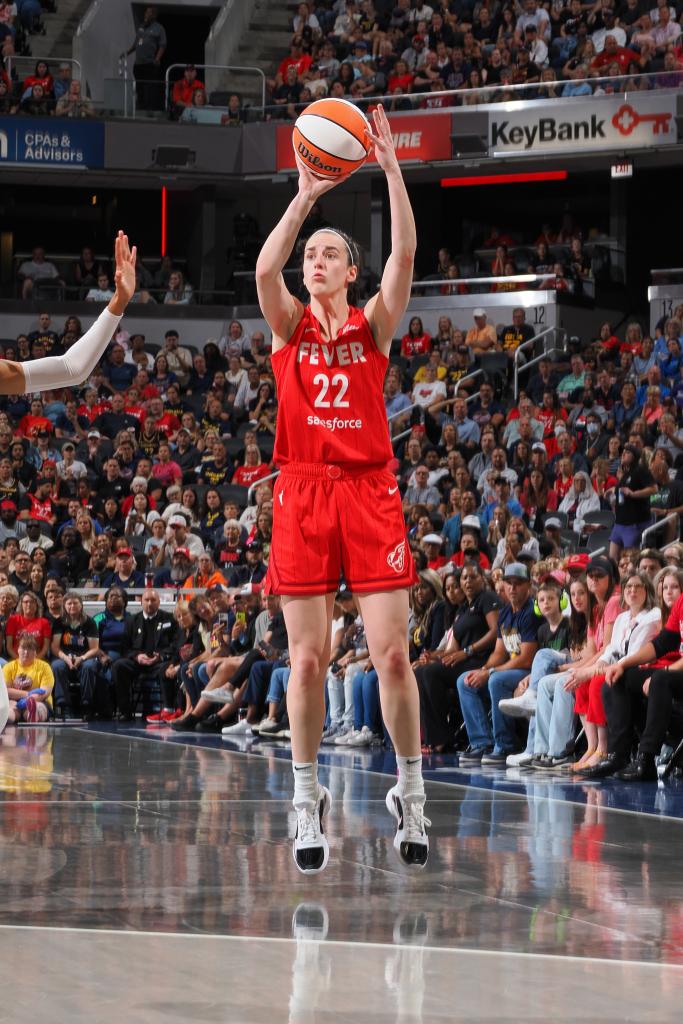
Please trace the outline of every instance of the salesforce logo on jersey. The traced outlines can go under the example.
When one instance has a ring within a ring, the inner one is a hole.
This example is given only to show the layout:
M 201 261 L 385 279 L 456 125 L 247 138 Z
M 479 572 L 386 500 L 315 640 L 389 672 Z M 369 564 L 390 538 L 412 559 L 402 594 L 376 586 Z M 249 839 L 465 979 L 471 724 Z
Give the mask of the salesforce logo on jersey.
M 0 165 L 11 165 L 55 167 L 100 168 L 104 166 L 104 126 L 101 122 L 14 117 L 0 119 Z
M 537 154 L 650 147 L 677 143 L 676 98 L 674 94 L 632 94 L 627 99 L 618 95 L 582 98 L 579 102 L 553 100 L 548 103 L 509 102 L 489 112 L 489 156 Z

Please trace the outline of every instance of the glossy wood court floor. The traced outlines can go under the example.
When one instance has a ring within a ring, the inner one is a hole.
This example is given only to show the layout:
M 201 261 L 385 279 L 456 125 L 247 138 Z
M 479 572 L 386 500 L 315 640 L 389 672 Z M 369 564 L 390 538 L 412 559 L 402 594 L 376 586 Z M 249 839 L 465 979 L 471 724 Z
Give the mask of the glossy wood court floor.
M 327 871 L 310 879 L 298 873 L 292 859 L 291 764 L 283 745 L 174 734 L 138 727 L 9 728 L 0 739 L 0 917 L 2 1022 L 68 1024 L 154 1024 L 162 1021 L 288 1024 L 427 1024 L 433 1022 L 678 1022 L 683 1019 L 683 783 L 582 785 L 537 773 L 458 771 L 454 756 L 425 761 L 432 850 L 428 869 L 415 877 L 402 871 L 392 849 L 392 824 L 383 802 L 394 775 L 394 758 L 383 750 L 324 753 L 320 775 L 334 798 L 329 824 L 331 855 Z

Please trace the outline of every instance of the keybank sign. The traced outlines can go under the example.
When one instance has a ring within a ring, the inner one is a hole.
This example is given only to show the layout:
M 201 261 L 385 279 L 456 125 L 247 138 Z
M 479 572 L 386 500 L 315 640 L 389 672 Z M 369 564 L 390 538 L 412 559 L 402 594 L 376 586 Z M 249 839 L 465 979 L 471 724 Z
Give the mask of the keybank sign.
M 100 122 L 14 117 L 0 119 L 0 165 L 14 165 L 47 167 L 100 168 L 104 166 L 104 124 Z
M 501 156 L 572 152 L 594 150 L 640 148 L 672 144 L 676 142 L 675 96 L 671 94 L 640 94 L 589 97 L 580 100 L 551 100 L 547 102 L 511 102 L 489 110 L 489 155 Z

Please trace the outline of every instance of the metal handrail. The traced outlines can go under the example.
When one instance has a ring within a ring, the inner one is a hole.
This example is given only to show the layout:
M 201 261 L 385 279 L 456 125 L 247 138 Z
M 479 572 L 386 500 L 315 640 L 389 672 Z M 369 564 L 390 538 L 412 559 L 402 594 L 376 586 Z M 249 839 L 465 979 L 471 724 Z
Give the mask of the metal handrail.
M 507 93 L 520 94 L 519 99 L 524 99 L 525 92 L 536 92 L 540 94 L 527 101 L 572 100 L 578 97 L 549 96 L 550 89 L 563 89 L 565 85 L 572 84 L 573 79 L 560 79 L 548 83 L 539 82 L 502 85 L 498 82 L 494 85 L 463 88 L 426 93 L 406 93 L 400 98 L 410 100 L 413 96 L 419 101 L 427 97 L 430 101 L 437 97 L 461 97 L 484 94 L 481 104 L 472 104 L 472 106 L 485 105 L 489 102 L 487 96 L 502 92 Z M 671 75 L 671 72 L 654 72 L 648 73 L 640 72 L 632 75 L 604 76 L 584 80 L 593 88 L 596 84 L 605 83 L 611 84 L 646 78 L 651 80 Z M 363 105 L 383 103 L 388 106 L 395 97 L 387 94 L 363 95 L 362 100 Z M 270 105 L 265 109 L 281 112 L 291 106 L 297 114 L 308 106 L 308 103 Z M 448 106 L 425 111 L 426 116 L 432 113 L 448 112 Z M 593 94 L 579 97 L 583 101 L 589 101 L 593 98 L 599 99 L 604 94 Z M 675 86 L 671 86 L 671 91 L 678 91 Z M 619 95 L 627 94 L 625 88 Z M 411 109 L 418 109 L 411 104 Z M 515 95 L 511 102 L 517 100 Z
M 644 542 L 647 535 L 654 532 L 664 525 L 669 522 L 678 521 L 679 519 L 678 513 L 671 513 L 662 519 L 648 527 L 644 530 L 641 536 L 641 548 L 646 546 Z
M 416 408 L 420 407 L 417 402 L 404 409 L 392 414 L 387 417 L 387 422 L 391 423 L 390 422 L 395 419 L 399 417 L 404 416 L 411 412 Z
M 437 280 L 430 280 L 414 281 L 411 286 L 411 290 L 423 288 L 439 288 L 450 285 L 457 287 L 462 284 L 476 284 L 474 285 L 505 282 L 513 282 L 526 283 L 539 280 L 548 281 L 555 280 L 556 275 L 551 272 L 537 274 L 522 274 L 496 277 L 448 278 Z
M 452 398 L 448 401 L 454 401 L 458 396 L 460 387 L 468 381 L 472 380 L 478 376 L 484 375 L 484 369 L 478 369 L 459 379 L 455 384 Z
M 254 66 L 221 65 L 217 64 L 195 64 L 196 69 L 229 71 L 238 72 L 250 72 L 258 74 L 261 78 L 261 110 L 265 110 L 266 82 L 266 78 L 265 74 L 261 68 Z M 170 108 L 170 74 L 173 69 L 184 69 L 187 65 L 183 63 L 177 63 L 168 66 L 165 75 L 165 103 L 167 112 Z
M 269 480 L 276 478 L 280 474 L 280 470 L 278 470 L 265 477 L 261 478 L 250 486 L 247 493 L 247 504 L 251 503 L 252 492 L 259 486 L 263 483 Z
M 36 58 L 16 55 L 11 55 L 6 58 L 6 71 L 11 79 L 13 66 L 14 62 L 27 62 L 31 67 L 35 67 L 36 63 Z M 78 80 L 82 81 L 82 67 L 79 61 L 74 58 L 61 57 L 52 59 L 52 63 L 60 65 L 64 63 L 68 63 L 78 68 Z M 44 61 L 49 67 L 50 59 L 45 58 Z
M 402 439 L 406 437 L 412 433 L 412 427 L 394 436 L 391 440 L 392 445 L 397 441 Z
M 519 346 L 515 351 L 513 361 L 514 384 L 513 389 L 514 400 L 517 401 L 519 394 L 519 375 L 521 371 L 528 368 L 544 358 L 545 354 L 527 362 L 522 366 L 519 365 L 519 355 L 530 346 L 535 345 L 537 341 L 551 333 L 560 333 L 563 337 L 565 346 L 561 351 L 566 352 L 566 344 L 567 333 L 565 329 L 552 326 L 541 332 Z

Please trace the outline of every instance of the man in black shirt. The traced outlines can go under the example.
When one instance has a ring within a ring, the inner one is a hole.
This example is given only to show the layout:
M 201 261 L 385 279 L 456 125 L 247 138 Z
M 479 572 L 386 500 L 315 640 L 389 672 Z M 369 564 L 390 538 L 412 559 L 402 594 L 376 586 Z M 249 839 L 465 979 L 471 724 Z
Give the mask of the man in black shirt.
M 111 411 L 104 412 L 97 416 L 92 426 L 106 437 L 113 438 L 122 430 L 129 430 L 135 433 L 139 432 L 140 426 L 138 420 L 130 414 L 125 412 L 126 399 L 123 393 L 115 393 L 111 400 Z
M 127 722 L 134 719 L 134 708 L 132 696 L 132 687 L 134 679 L 142 688 L 143 714 L 149 713 L 152 706 L 152 688 L 160 683 L 162 673 L 177 654 L 178 638 L 178 627 L 173 615 L 169 612 L 160 610 L 160 599 L 156 590 L 146 589 L 141 598 L 142 611 L 126 622 L 123 650 L 129 653 L 115 661 L 112 670 L 112 675 L 120 718 Z
M 640 453 L 632 444 L 627 444 L 622 452 L 620 468 L 617 475 L 615 517 L 616 521 L 610 536 L 610 556 L 614 561 L 618 562 L 622 548 L 639 547 L 643 530 L 650 524 L 650 498 L 658 489 L 650 472 L 640 459 Z

